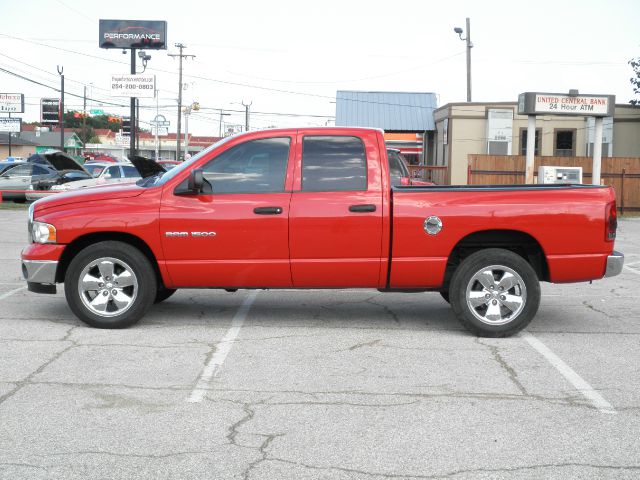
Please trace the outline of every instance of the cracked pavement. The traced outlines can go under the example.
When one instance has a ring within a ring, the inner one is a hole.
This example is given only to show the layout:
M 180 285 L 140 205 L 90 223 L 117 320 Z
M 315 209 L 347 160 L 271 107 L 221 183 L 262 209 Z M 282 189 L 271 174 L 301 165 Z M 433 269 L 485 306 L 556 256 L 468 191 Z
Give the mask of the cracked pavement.
M 0 300 L 0 479 L 297 479 L 540 479 L 592 478 L 633 479 L 640 477 L 640 309 L 637 300 L 640 275 L 625 269 L 621 276 L 587 285 L 544 285 L 540 310 L 528 331 L 550 348 L 613 405 L 616 415 L 603 414 L 557 372 L 551 364 L 521 338 L 477 339 L 462 329 L 439 294 L 382 294 L 375 291 L 260 291 L 230 351 L 200 403 L 187 403 L 206 363 L 229 328 L 247 294 L 185 289 L 151 310 L 137 326 L 124 330 L 95 330 L 80 323 L 67 308 L 63 295 L 37 295 L 21 290 Z M 26 210 L 1 210 L 0 295 L 22 287 L 19 258 L 25 234 Z M 640 220 L 621 219 L 616 248 L 627 254 L 627 262 L 640 262 Z

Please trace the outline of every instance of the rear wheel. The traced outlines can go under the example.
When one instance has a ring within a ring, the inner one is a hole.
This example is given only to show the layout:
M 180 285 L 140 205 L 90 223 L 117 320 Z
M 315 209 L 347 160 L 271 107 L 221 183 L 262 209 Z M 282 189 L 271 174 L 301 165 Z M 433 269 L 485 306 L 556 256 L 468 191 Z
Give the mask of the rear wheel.
M 91 245 L 79 252 L 71 262 L 65 276 L 65 295 L 70 308 L 78 318 L 89 325 L 99 328 L 123 328 L 133 325 L 142 317 L 153 302 L 157 291 L 157 283 L 153 268 L 146 256 L 136 248 L 128 244 L 115 241 L 106 241 Z
M 479 251 L 464 259 L 454 273 L 449 290 L 451 303 L 454 313 L 463 326 L 476 335 L 484 337 L 505 337 L 515 334 L 527 326 L 536 314 L 540 300 L 540 288 L 538 279 L 534 270 L 522 257 L 508 250 L 494 248 Z

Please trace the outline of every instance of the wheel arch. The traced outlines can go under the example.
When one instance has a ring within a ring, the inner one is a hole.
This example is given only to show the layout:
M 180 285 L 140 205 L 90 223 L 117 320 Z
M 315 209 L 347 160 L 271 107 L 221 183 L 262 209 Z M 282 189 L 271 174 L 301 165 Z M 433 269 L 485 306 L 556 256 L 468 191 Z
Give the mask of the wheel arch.
M 164 286 L 164 282 L 159 268 L 157 259 L 151 249 L 146 242 L 139 237 L 128 233 L 120 232 L 97 232 L 84 235 L 77 238 L 72 242 L 66 246 L 59 261 L 56 276 L 56 283 L 63 283 L 69 266 L 74 257 L 81 251 L 88 246 L 103 241 L 118 241 L 133 246 L 143 253 L 148 259 L 153 267 L 159 285 Z
M 540 243 L 528 233 L 516 230 L 509 230 L 489 229 L 471 233 L 459 240 L 452 250 L 448 258 L 445 272 L 444 287 L 448 288 L 453 273 L 462 260 L 477 251 L 489 248 L 502 248 L 513 252 L 519 255 L 531 265 L 540 281 L 549 281 L 549 269 L 544 251 Z

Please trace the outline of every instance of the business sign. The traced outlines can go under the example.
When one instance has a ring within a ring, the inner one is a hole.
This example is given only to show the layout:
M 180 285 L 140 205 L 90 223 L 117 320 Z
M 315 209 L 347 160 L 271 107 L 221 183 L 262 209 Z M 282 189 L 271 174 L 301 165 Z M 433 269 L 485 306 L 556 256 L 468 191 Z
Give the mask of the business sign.
M 9 113 L 24 113 L 24 95 L 19 93 L 0 93 L 0 112 Z
M 615 95 L 586 95 L 574 94 L 576 95 L 565 94 L 530 92 L 526 92 L 519 95 L 518 106 L 518 114 L 523 115 L 552 114 L 586 116 L 613 116 L 615 108 Z
M 60 100 L 57 98 L 41 98 L 41 123 L 44 125 L 57 125 L 60 121 Z
M 133 75 L 113 74 L 111 77 L 111 95 L 114 96 L 134 97 L 145 98 L 154 98 L 155 94 L 155 75 Z
M 127 146 L 127 148 L 130 144 L 130 135 L 128 134 L 116 133 L 115 136 L 115 143 L 120 146 Z
M 100 48 L 131 49 L 167 49 L 166 40 L 167 21 L 117 20 L 107 20 L 99 19 L 99 44 Z
M 17 117 L 0 117 L 0 132 L 17 133 L 21 132 L 21 125 L 22 119 Z
M 162 126 L 152 126 L 151 129 L 152 135 L 165 136 L 169 135 L 168 134 L 168 127 Z
M 99 116 L 103 116 L 104 114 L 104 110 L 100 109 L 90 109 L 90 115 Z
M 489 109 L 487 123 L 487 153 L 490 155 L 511 155 L 512 151 L 513 125 L 513 109 Z

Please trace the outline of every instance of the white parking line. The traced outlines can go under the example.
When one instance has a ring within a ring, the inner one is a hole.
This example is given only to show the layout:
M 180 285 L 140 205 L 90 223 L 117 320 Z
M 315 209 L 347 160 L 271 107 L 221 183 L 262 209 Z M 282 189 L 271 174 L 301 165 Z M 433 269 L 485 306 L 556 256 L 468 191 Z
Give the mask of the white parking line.
M 529 333 L 524 332 L 521 336 L 536 350 L 544 357 L 588 400 L 602 413 L 613 414 L 617 413 L 613 406 L 561 359 L 548 348 L 545 344 Z
M 637 270 L 627 265 L 625 265 L 624 268 L 625 269 L 636 274 L 640 275 L 640 271 Z
M 195 403 L 201 402 L 209 388 L 209 383 L 214 376 L 218 373 L 233 345 L 245 320 L 249 310 L 259 292 L 257 290 L 250 293 L 244 301 L 232 320 L 232 326 L 216 346 L 216 350 L 205 366 L 194 389 L 186 402 Z
M 0 300 L 2 300 L 8 297 L 25 289 L 26 289 L 26 286 L 22 286 L 22 287 L 12 290 L 6 293 L 0 295 Z

